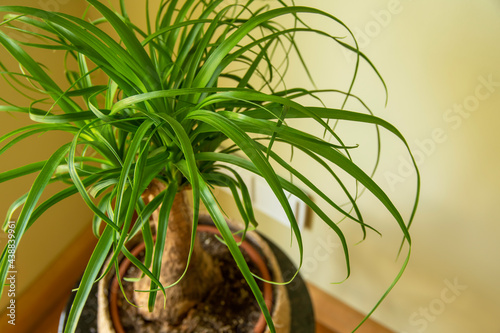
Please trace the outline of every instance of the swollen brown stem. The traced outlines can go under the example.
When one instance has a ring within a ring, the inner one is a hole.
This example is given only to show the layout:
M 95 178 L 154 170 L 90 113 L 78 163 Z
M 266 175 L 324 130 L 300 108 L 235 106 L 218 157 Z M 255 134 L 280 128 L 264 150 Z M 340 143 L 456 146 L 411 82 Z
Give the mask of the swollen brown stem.
M 134 296 L 136 303 L 141 306 L 138 311 L 148 320 L 159 320 L 166 321 L 172 324 L 178 324 L 191 308 L 204 298 L 216 283 L 222 280 L 220 270 L 213 260 L 202 248 L 197 237 L 187 273 L 178 284 L 166 290 L 167 297 L 165 309 L 163 305 L 163 294 L 158 292 L 153 313 L 149 312 L 147 306 L 149 293 L 136 292 Z M 177 281 L 185 270 L 190 248 L 190 243 L 192 228 L 192 214 L 187 199 L 186 191 L 181 191 L 176 194 L 170 214 L 160 276 L 160 281 L 165 287 Z M 154 180 L 145 194 L 151 199 L 165 188 L 164 184 Z M 150 279 L 146 277 L 134 283 L 135 290 L 148 290 L 150 286 Z M 156 228 L 158 220 L 158 210 L 153 216 L 152 221 Z

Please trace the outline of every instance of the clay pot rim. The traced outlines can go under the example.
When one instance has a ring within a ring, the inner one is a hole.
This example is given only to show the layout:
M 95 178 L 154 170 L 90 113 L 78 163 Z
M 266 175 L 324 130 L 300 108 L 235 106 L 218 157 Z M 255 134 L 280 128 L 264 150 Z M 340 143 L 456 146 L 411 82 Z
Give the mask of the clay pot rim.
M 236 235 L 232 235 L 237 243 L 241 241 L 240 247 L 244 249 L 250 259 L 257 267 L 260 273 L 260 277 L 265 280 L 270 281 L 271 279 L 271 275 L 268 266 L 259 251 L 246 239 L 242 243 L 240 237 Z M 122 325 L 120 319 L 117 302 L 117 296 L 120 290 L 118 279 L 115 277 L 112 282 L 109 294 L 109 307 L 112 323 L 117 333 L 125 333 Z M 272 284 L 263 282 L 263 295 L 267 308 L 271 309 L 273 302 L 273 291 Z M 204 232 L 216 234 L 220 234 L 219 230 L 214 225 L 206 224 L 199 224 L 197 228 L 197 232 Z M 263 333 L 267 325 L 264 315 L 261 313 L 253 331 L 255 333 Z M 127 258 L 124 258 L 120 264 L 119 271 L 120 276 L 124 276 L 131 263 Z M 145 243 L 141 242 L 129 252 L 136 257 L 140 252 L 144 250 Z

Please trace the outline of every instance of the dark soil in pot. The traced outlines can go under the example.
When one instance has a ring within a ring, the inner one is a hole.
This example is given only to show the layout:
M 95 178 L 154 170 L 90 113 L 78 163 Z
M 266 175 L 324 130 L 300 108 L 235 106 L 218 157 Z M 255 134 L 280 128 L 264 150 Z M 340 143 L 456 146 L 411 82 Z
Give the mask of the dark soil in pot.
M 264 329 L 254 330 L 261 316 L 261 312 L 255 298 L 225 245 L 220 242 L 213 233 L 198 231 L 202 246 L 215 260 L 216 264 L 220 267 L 224 281 L 217 286 L 203 301 L 193 308 L 179 325 L 175 326 L 166 325 L 162 323 L 147 321 L 137 314 L 137 309 L 127 301 L 119 289 L 118 283 L 114 281 L 116 296 L 116 303 L 121 324 L 115 324 L 115 328 L 119 333 L 118 325 L 122 325 L 124 332 L 168 333 L 247 333 L 262 332 Z M 251 271 L 261 276 L 260 270 L 245 251 L 243 252 Z M 125 294 L 129 300 L 133 299 L 133 283 L 124 283 Z M 136 267 L 130 265 L 124 276 L 136 276 L 140 273 Z M 264 289 L 264 282 L 258 281 L 260 288 Z M 268 293 L 272 293 L 271 288 L 266 288 Z M 140 252 L 136 256 L 144 255 Z M 265 275 L 269 275 L 267 269 Z
M 315 333 L 315 326 L 314 315 L 311 301 L 304 281 L 299 273 L 292 282 L 286 286 L 290 298 L 291 312 L 291 333 Z M 77 333 L 97 333 L 98 284 L 95 284 L 84 308 L 76 330 Z M 294 275 L 296 268 L 288 256 L 278 247 L 272 242 L 267 239 L 268 244 L 274 253 L 278 261 L 285 280 L 289 279 Z M 58 333 L 63 333 L 67 317 L 74 299 L 75 293 L 74 292 L 68 300 L 67 305 L 61 314 Z M 74 287 L 78 287 L 78 282 Z

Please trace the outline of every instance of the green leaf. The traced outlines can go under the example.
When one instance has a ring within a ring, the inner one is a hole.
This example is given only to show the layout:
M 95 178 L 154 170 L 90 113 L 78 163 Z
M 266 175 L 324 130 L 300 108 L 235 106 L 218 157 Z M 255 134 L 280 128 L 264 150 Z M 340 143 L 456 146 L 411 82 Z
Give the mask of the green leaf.
M 14 249 L 17 249 L 19 243 L 22 238 L 27 227 L 32 214 L 41 196 L 53 175 L 56 169 L 59 165 L 69 149 L 69 143 L 61 147 L 47 160 L 32 186 L 27 197 L 17 222 L 16 221 L 15 234 L 16 236 L 13 243 Z M 4 281 L 9 270 L 9 262 L 3 257 L 0 266 L 0 281 Z M 0 297 L 2 292 L 0 290 Z
M 1 229 L 5 231 L 3 232 L 7 232 L 8 225 L 11 220 L 12 220 L 12 216 L 16 210 L 23 206 L 26 201 L 28 194 L 29 193 L 26 193 L 19 198 L 14 201 L 10 206 L 6 214 L 6 217 L 4 222 Z
M 166 241 L 169 215 L 177 192 L 177 183 L 172 181 L 167 188 L 160 211 L 157 229 L 155 248 L 154 248 L 152 273 L 158 280 L 160 277 L 162 262 L 162 258 Z M 157 293 L 154 289 L 154 282 L 151 280 L 151 291 L 149 295 L 148 304 L 149 311 L 153 311 Z
M 114 247 L 114 253 L 110 260 L 113 264 L 117 259 L 122 250 L 128 235 L 132 219 L 132 216 L 135 206 L 129 202 L 135 203 L 140 195 L 139 189 L 142 187 L 138 186 L 133 187 L 129 200 L 125 198 L 126 185 L 129 181 L 129 173 L 138 151 L 146 134 L 150 129 L 153 121 L 145 121 L 140 127 L 134 137 L 130 145 L 125 161 L 123 162 L 119 180 L 116 186 L 116 199 L 114 213 L 114 223 L 117 225 L 120 236 Z M 103 214 L 97 207 L 94 211 L 99 213 L 99 217 L 103 218 Z M 123 208 L 126 212 L 124 217 L 121 216 Z M 121 207 L 125 202 L 129 204 L 124 208 Z M 109 219 L 104 219 L 108 224 Z
M 296 220 L 287 198 L 283 191 L 278 178 L 272 167 L 269 163 L 253 140 L 244 132 L 224 117 L 217 113 L 199 110 L 190 113 L 188 118 L 196 119 L 210 125 L 219 130 L 234 142 L 253 162 L 266 181 L 280 203 L 286 214 L 290 222 L 292 230 L 296 238 L 300 254 L 299 269 L 301 268 L 303 257 L 303 248 L 301 236 Z
M 4 33 L 0 30 L 0 42 L 7 50 L 11 55 L 15 57 L 17 61 L 30 72 L 40 84 L 44 87 L 54 100 L 56 100 L 62 95 L 62 91 L 58 86 L 46 73 L 38 63 L 11 39 Z M 64 111 L 68 113 L 74 112 L 74 111 L 79 109 L 78 105 L 67 98 L 59 99 L 59 104 Z M 0 7 L 0 11 L 2 11 L 2 7 Z
M 350 265 L 349 252 L 346 239 L 342 231 L 330 218 L 327 214 L 309 198 L 310 197 L 295 185 L 279 176 L 278 177 L 281 186 L 287 191 L 291 193 L 300 199 L 316 213 L 337 235 L 341 241 L 346 262 L 346 267 L 347 271 L 345 281 L 350 275 Z M 257 175 L 261 176 L 260 172 L 253 163 L 253 162 L 238 156 L 226 154 L 210 152 L 196 154 L 197 160 L 204 161 L 213 161 L 222 162 L 237 166 L 249 171 Z M 293 280 L 295 276 L 290 279 L 289 283 Z
M 40 161 L 42 162 L 38 162 L 26 165 L 15 169 L 0 173 L 0 183 L 27 175 L 41 170 L 45 165 L 47 161 Z
M 113 241 L 113 229 L 108 225 L 107 225 L 98 242 L 89 261 L 81 280 L 79 287 L 70 310 L 64 331 L 64 333 L 75 333 L 77 328 L 77 324 L 92 288 L 92 286 L 107 257 Z
M 111 10 L 96 0 L 86 0 L 94 7 L 108 20 L 119 35 L 133 58 L 135 58 L 138 62 L 139 67 L 148 74 L 143 77 L 149 82 L 151 87 L 158 87 L 159 79 L 154 70 L 154 67 L 149 57 L 131 29 Z

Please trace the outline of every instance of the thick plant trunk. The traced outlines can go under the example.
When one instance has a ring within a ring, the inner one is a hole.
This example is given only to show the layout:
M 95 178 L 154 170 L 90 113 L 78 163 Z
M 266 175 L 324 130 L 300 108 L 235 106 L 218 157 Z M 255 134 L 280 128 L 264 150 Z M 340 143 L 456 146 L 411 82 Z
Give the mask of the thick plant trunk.
M 149 293 L 138 292 L 134 294 L 136 304 L 140 306 L 139 311 L 147 320 L 155 320 L 166 321 L 172 324 L 177 324 L 184 318 L 188 311 L 207 295 L 214 285 L 222 280 L 219 268 L 213 260 L 202 248 L 197 236 L 188 272 L 178 284 L 166 290 L 167 299 L 165 309 L 163 292 L 158 292 L 154 312 L 149 312 L 147 308 Z M 187 200 L 186 191 L 182 191 L 176 194 L 169 218 L 165 248 L 162 260 L 160 282 L 165 286 L 172 284 L 180 278 L 185 269 L 189 253 L 192 228 L 192 213 Z M 162 182 L 153 182 L 149 187 L 147 195 L 149 200 L 165 188 Z M 146 277 L 134 283 L 135 290 L 148 290 L 150 286 L 150 279 Z M 158 218 L 158 211 L 153 216 L 153 221 L 156 228 Z

